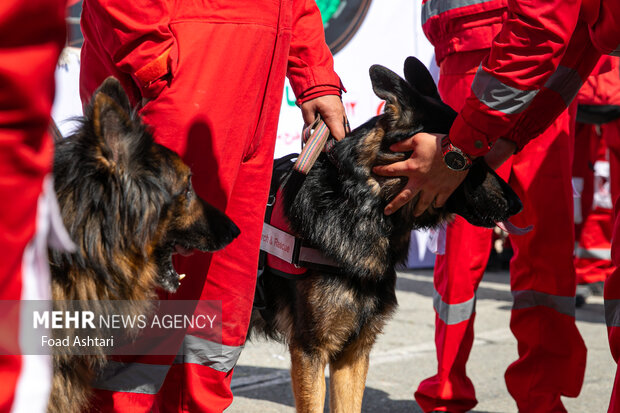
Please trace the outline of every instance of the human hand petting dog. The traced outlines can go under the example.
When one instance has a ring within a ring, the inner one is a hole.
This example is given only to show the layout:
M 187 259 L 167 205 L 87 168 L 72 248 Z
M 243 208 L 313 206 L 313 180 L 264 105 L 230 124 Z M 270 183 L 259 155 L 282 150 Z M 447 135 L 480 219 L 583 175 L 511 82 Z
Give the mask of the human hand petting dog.
M 330 131 L 331 136 L 339 141 L 345 137 L 348 127 L 348 123 L 344 107 L 341 98 L 337 95 L 325 95 L 307 101 L 301 104 L 301 109 L 305 127 L 313 123 L 317 114 L 320 114 L 322 119 Z
M 441 140 L 445 134 L 432 134 L 422 132 L 391 146 L 390 150 L 397 152 L 413 152 L 409 159 L 391 164 L 374 167 L 373 172 L 379 175 L 388 176 L 404 176 L 408 178 L 408 182 L 401 192 L 385 207 L 384 214 L 389 215 L 396 211 L 419 194 L 419 198 L 414 209 L 414 216 L 420 216 L 431 204 L 438 208 L 444 205 L 448 198 L 467 176 L 467 171 L 454 171 L 447 167 L 443 159 L 441 147 Z

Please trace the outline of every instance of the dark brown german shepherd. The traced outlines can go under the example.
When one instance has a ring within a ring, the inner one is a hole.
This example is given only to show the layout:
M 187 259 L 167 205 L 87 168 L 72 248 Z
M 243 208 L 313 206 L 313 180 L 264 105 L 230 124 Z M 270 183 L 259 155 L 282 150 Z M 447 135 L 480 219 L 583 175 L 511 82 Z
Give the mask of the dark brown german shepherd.
M 239 230 L 227 216 L 198 197 L 192 188 L 190 168 L 172 151 L 154 142 L 151 135 L 134 110 L 119 82 L 109 77 L 95 93 L 77 132 L 57 144 L 54 162 L 55 188 L 65 226 L 77 247 L 75 254 L 50 251 L 53 299 L 59 304 L 68 300 L 120 300 L 131 308 L 121 309 L 124 314 L 143 314 L 149 311 L 147 302 L 155 298 L 158 287 L 173 293 L 179 286 L 179 276 L 173 268 L 171 257 L 175 252 L 188 253 L 192 250 L 213 251 L 223 248 L 239 234 Z M 105 355 L 76 356 L 54 353 L 54 381 L 48 411 L 61 413 L 80 412 L 88 405 L 90 385 L 96 373 L 105 363 Z
M 422 131 L 448 133 L 456 113 L 441 101 L 434 83 L 425 66 L 414 57 L 405 61 L 405 80 L 382 66 L 372 66 L 370 74 L 375 93 L 386 101 L 385 112 L 352 131 L 327 154 L 322 154 L 306 177 L 291 171 L 275 184 L 281 186 L 283 212 L 293 232 L 337 264 L 339 272 L 308 269 L 303 278 L 292 280 L 277 275 L 267 267 L 259 278 L 259 287 L 263 294 L 264 308 L 253 312 L 252 329 L 288 343 L 292 361 L 291 374 L 297 412 L 323 412 L 325 393 L 324 369 L 327 363 L 330 368 L 330 407 L 332 412 L 351 413 L 360 411 L 371 349 L 379 333 L 396 308 L 395 284 L 396 278 L 395 265 L 407 258 L 411 229 L 435 227 L 453 213 L 459 214 L 475 225 L 491 227 L 520 211 L 521 203 L 515 193 L 482 161 L 475 162 L 464 182 L 451 197 L 444 208 L 430 208 L 420 217 L 413 216 L 414 200 L 390 216 L 384 216 L 383 208 L 405 185 L 407 179 L 378 176 L 372 173 L 372 167 L 406 159 L 410 153 L 393 153 L 388 149 L 391 145 Z

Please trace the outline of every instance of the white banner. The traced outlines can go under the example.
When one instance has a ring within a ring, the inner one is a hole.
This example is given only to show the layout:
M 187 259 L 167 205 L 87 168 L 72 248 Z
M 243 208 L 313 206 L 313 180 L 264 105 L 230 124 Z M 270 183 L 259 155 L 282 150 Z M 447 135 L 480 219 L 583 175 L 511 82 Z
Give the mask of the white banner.
M 382 111 L 382 102 L 373 92 L 368 72 L 372 64 L 381 64 L 402 76 L 404 60 L 409 56 L 415 56 L 428 66 L 433 74 L 436 70 L 432 47 L 423 34 L 420 21 L 420 6 L 417 1 L 405 0 L 372 0 L 368 11 L 358 30 L 344 47 L 334 55 L 335 68 L 347 90 L 343 95 L 343 102 L 352 128 L 362 124 Z M 275 154 L 276 158 L 291 153 L 300 151 L 300 139 L 303 122 L 300 109 L 295 105 L 295 97 L 287 81 L 281 110 Z

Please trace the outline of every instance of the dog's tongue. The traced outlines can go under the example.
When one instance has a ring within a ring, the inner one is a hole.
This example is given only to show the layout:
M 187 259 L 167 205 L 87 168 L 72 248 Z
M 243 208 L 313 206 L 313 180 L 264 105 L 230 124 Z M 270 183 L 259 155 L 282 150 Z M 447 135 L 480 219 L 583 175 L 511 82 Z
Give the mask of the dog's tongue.
M 525 228 L 521 228 L 516 226 L 509 221 L 507 219 L 506 221 L 500 222 L 496 222 L 496 225 L 501 229 L 510 234 L 515 235 L 523 235 L 528 233 L 533 229 L 533 225 L 529 225 L 529 226 Z
M 184 256 L 187 256 L 192 255 L 193 251 L 193 249 L 187 249 L 177 244 L 174 248 L 175 248 L 175 252 Z

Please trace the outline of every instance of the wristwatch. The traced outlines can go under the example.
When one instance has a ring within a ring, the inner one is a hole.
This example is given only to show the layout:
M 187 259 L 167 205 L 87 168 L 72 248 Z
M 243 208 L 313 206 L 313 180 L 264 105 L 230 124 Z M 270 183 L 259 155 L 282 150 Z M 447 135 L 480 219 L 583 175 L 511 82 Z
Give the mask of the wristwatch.
M 472 165 L 472 161 L 470 157 L 458 148 L 452 145 L 447 134 L 442 139 L 442 151 L 443 159 L 447 167 L 453 170 L 457 171 L 461 171 L 469 169 Z

